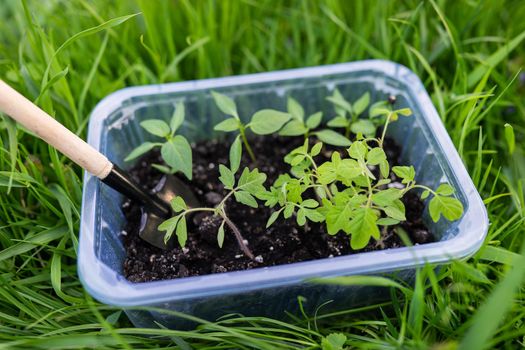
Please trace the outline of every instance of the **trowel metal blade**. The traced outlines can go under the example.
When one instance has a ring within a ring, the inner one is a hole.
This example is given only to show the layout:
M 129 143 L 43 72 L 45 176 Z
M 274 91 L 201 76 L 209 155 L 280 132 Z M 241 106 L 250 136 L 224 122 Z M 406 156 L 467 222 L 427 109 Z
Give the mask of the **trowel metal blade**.
M 189 187 L 183 182 L 175 176 L 165 175 L 167 176 L 163 176 L 153 191 L 159 198 L 168 203 L 177 196 L 181 196 L 190 208 L 195 208 L 201 205 Z M 172 249 L 175 245 L 176 240 L 174 237 L 167 242 L 167 245 L 164 241 L 165 232 L 158 230 L 158 226 L 168 218 L 160 217 L 143 209 L 139 231 L 139 236 L 144 240 L 156 247 L 163 249 Z

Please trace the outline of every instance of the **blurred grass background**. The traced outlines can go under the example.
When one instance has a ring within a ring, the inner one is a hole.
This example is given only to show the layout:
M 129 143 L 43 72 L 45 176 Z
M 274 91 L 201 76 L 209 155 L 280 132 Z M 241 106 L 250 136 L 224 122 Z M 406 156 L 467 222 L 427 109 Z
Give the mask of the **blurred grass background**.
M 204 323 L 194 331 L 132 328 L 122 311 L 96 303 L 83 290 L 77 278 L 75 261 L 81 192 L 81 170 L 51 148 L 0 116 L 0 349 L 43 348 L 47 349 L 106 348 L 221 349 L 336 348 L 396 348 L 471 349 L 494 348 L 514 349 L 525 346 L 524 244 L 525 120 L 525 5 L 524 1 L 436 1 L 348 1 L 198 0 L 71 1 L 3 0 L 0 6 L 0 77 L 84 138 L 90 110 L 106 95 L 125 86 L 179 81 L 376 58 L 394 60 L 414 70 L 423 80 L 440 115 L 487 206 L 491 222 L 488 238 L 479 253 L 468 261 L 451 264 L 436 273 L 427 267 L 419 272 L 414 288 L 392 288 L 390 301 L 358 310 L 350 310 L 316 319 L 301 318 L 287 322 L 237 316 L 214 323 Z

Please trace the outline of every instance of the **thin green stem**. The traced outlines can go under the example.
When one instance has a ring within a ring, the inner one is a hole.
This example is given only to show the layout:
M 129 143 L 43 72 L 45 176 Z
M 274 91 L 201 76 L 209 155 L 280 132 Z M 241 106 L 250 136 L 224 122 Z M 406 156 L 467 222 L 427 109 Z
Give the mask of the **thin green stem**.
M 407 189 L 407 191 L 414 188 L 420 188 L 428 191 L 435 196 L 437 195 L 435 191 L 428 187 L 423 185 L 419 185 L 414 183 L 412 186 L 408 186 L 404 189 Z
M 373 192 L 370 179 L 368 176 L 366 176 L 367 180 L 368 190 L 368 194 L 367 207 L 370 207 L 371 203 L 372 197 Z
M 381 144 L 379 140 L 380 139 L 374 138 L 366 138 L 362 140 L 364 141 L 364 142 L 368 144 L 369 141 L 372 141 L 378 143 L 379 146 Z
M 305 154 L 305 155 L 311 162 L 314 168 L 315 174 L 311 174 L 318 178 L 317 172 L 318 168 L 312 156 L 308 154 Z M 333 195 L 327 185 L 322 185 L 327 195 L 330 200 L 333 199 Z
M 350 137 L 351 127 L 351 123 L 349 122 L 345 128 L 345 137 L 348 138 Z
M 386 132 L 389 124 L 392 113 L 389 113 L 385 122 L 385 126 L 384 124 L 382 135 L 380 139 L 379 140 L 379 147 L 383 148 L 383 144 L 385 136 L 386 136 Z
M 254 163 L 257 163 L 257 161 L 253 151 L 250 146 L 247 139 L 244 126 L 241 126 L 240 131 L 241 138 L 249 155 L 251 159 Z

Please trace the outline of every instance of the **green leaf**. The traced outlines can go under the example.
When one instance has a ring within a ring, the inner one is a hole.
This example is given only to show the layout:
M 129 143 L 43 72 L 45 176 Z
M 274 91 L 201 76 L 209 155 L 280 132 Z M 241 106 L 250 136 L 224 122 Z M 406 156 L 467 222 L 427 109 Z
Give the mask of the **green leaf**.
M 237 130 L 240 128 L 240 122 L 238 119 L 234 118 L 229 118 L 225 120 L 216 125 L 215 124 L 214 130 L 219 131 L 229 132 Z
M 256 197 L 261 200 L 265 201 L 264 205 L 268 207 L 273 208 L 278 203 L 283 204 L 285 200 L 283 192 L 278 188 L 274 187 L 273 187 L 268 191 L 262 191 L 257 194 Z
M 358 162 L 353 159 L 343 159 L 337 167 L 336 172 L 338 179 L 342 181 L 345 185 L 350 186 L 350 181 L 354 179 L 358 176 L 362 174 L 362 170 Z
M 179 221 L 183 215 L 178 215 L 176 216 L 171 218 L 163 222 L 158 226 L 158 230 L 161 231 L 166 231 L 166 233 L 164 237 L 164 242 L 167 243 L 170 239 L 172 235 L 176 228 Z
M 454 221 L 458 219 L 462 216 L 463 212 L 463 206 L 461 202 L 457 199 L 452 197 L 448 197 L 437 195 L 430 200 L 429 205 L 429 212 L 431 217 L 434 222 L 438 222 L 441 216 L 441 215 L 450 221 Z
M 191 147 L 187 140 L 183 136 L 177 135 L 167 142 L 162 145 L 161 150 L 161 155 L 164 161 L 175 171 L 181 171 L 190 181 L 192 178 L 192 152 Z
M 181 102 L 177 102 L 175 108 L 174 112 L 170 121 L 171 136 L 172 135 L 176 134 L 175 133 L 183 123 L 185 115 L 185 108 L 183 103 Z
M 182 216 L 177 225 L 176 229 L 176 233 L 178 240 L 179 243 L 181 247 L 184 247 L 187 240 L 187 229 L 185 216 Z
M 276 211 L 272 213 L 267 222 L 266 227 L 267 228 L 271 226 L 277 219 L 280 213 L 280 211 Z
M 304 212 L 306 216 L 310 221 L 315 222 L 321 222 L 325 220 L 325 217 L 319 211 L 311 209 L 303 209 Z
M 515 136 L 513 128 L 511 124 L 506 123 L 504 126 L 505 130 L 505 137 L 507 144 L 510 155 L 511 153 L 512 155 L 515 149 Z
M 378 187 L 391 183 L 391 179 L 387 179 L 389 178 L 385 179 L 382 179 L 378 180 L 375 186 Z
M 347 112 L 352 115 L 353 113 L 353 109 L 351 105 L 341 94 L 338 89 L 335 89 L 333 95 L 326 98 L 327 100 L 331 102 L 335 105 L 343 109 Z
M 265 191 L 263 184 L 266 179 L 266 174 L 262 173 L 256 168 L 251 171 L 246 167 L 243 171 L 238 181 L 237 188 L 244 190 L 254 195 L 257 195 L 257 193 Z
M 366 156 L 368 148 L 367 149 L 366 143 L 365 143 L 361 141 L 356 141 L 354 142 L 353 142 L 348 151 L 349 155 L 353 158 L 359 160 L 364 160 Z
M 377 225 L 386 226 L 391 226 L 399 224 L 400 221 L 389 217 L 385 217 L 387 218 L 381 218 L 377 220 Z
M 350 220 L 353 215 L 353 213 L 360 204 L 366 202 L 367 197 L 363 195 L 357 195 L 350 197 L 346 194 L 342 192 L 339 192 L 333 196 L 335 204 L 327 200 L 323 200 L 323 206 L 326 211 L 326 215 L 327 230 L 329 234 L 333 235 L 342 230 L 348 234 L 350 231 Z
M 306 158 L 305 155 L 300 154 L 293 157 L 290 163 L 291 166 L 295 166 L 299 164 Z
M 364 248 L 369 243 L 371 236 L 378 240 L 380 237 L 380 233 L 377 224 L 377 216 L 373 209 L 366 207 L 355 209 L 355 213 L 353 217 L 348 226 L 349 232 L 351 235 L 351 245 L 352 249 L 356 250 Z
M 295 207 L 292 203 L 288 203 L 285 207 L 283 214 L 284 218 L 288 219 L 289 218 L 291 217 L 294 211 Z
M 303 124 L 304 118 L 304 110 L 302 106 L 293 98 L 292 97 L 288 97 L 287 102 L 287 110 L 290 115 L 295 119 Z
M 327 144 L 338 146 L 346 147 L 351 145 L 351 141 L 349 139 L 342 135 L 332 130 L 328 129 L 323 129 L 323 130 L 316 132 L 315 133 L 315 134 L 319 140 Z
M 155 147 L 160 145 L 159 143 L 145 142 L 134 149 L 124 160 L 126 162 L 130 161 L 146 153 Z
M 222 164 L 219 164 L 219 172 L 220 174 L 219 179 L 224 185 L 225 189 L 229 189 L 229 190 L 233 189 L 235 182 L 234 173 L 228 168 Z
M 508 57 L 511 51 L 513 51 L 517 46 L 518 48 L 520 44 L 525 38 L 525 31 L 523 31 L 515 37 L 509 42 L 502 45 L 499 49 L 494 52 L 488 57 L 484 59 L 478 64 L 474 70 L 470 72 L 467 78 L 467 88 L 470 89 L 477 83 L 485 76 L 486 72 L 492 69 L 502 61 Z
M 224 227 L 225 221 L 224 219 L 219 227 L 217 234 L 217 239 L 218 245 L 221 249 L 223 246 L 225 236 L 225 232 Z
M 367 187 L 368 185 L 368 176 L 364 175 L 360 175 L 354 179 L 353 180 L 357 186 L 363 187 Z
M 290 202 L 296 203 L 300 203 L 303 201 L 302 198 L 302 194 L 304 190 L 302 185 L 300 181 L 297 179 L 291 179 L 290 181 L 286 183 L 285 188 L 286 188 L 287 200 Z
M 396 110 L 396 113 L 399 114 L 400 114 L 407 117 L 412 115 L 413 114 L 411 109 L 409 108 L 404 108 Z
M 376 103 L 375 103 L 370 107 L 369 116 L 371 118 L 373 118 L 384 115 L 385 116 L 390 114 L 391 112 L 385 101 L 380 101 Z
M 177 213 L 188 209 L 187 205 L 184 200 L 181 196 L 177 196 L 171 200 L 171 206 L 174 212 Z
M 344 116 L 337 116 L 335 117 L 329 121 L 328 121 L 327 125 L 330 127 L 340 128 L 344 128 L 348 126 L 349 122 Z
M 170 135 L 170 128 L 166 122 L 162 120 L 156 119 L 153 119 L 149 120 L 141 121 L 140 126 L 143 128 L 149 133 L 156 136 L 163 137 Z
M 327 336 L 327 337 L 322 339 L 321 344 L 321 346 L 322 350 L 344 350 L 344 346 L 347 340 L 347 338 L 344 334 L 340 333 L 332 333 Z
M 241 144 L 240 136 L 237 136 L 232 144 L 230 148 L 229 154 L 230 162 L 230 168 L 233 174 L 235 174 L 238 170 L 240 166 L 242 155 L 242 142 Z
M 260 135 L 266 135 L 271 134 L 278 131 L 290 120 L 291 116 L 290 114 L 271 109 L 264 109 L 257 112 L 253 115 L 249 126 L 254 133 Z
M 307 208 L 315 208 L 319 206 L 319 204 L 316 200 L 312 199 L 307 199 L 301 203 L 301 206 Z
M 387 160 L 385 158 L 385 160 L 379 163 L 380 171 L 382 177 L 387 178 L 389 177 L 390 167 L 390 166 Z M 390 179 L 389 182 L 391 181 Z
M 240 119 L 239 118 L 237 111 L 236 105 L 233 99 L 223 94 L 213 91 L 211 92 L 217 106 L 224 114 L 232 116 L 236 118 L 236 119 Z
M 404 221 L 406 220 L 405 213 L 405 206 L 398 198 L 391 203 L 384 207 L 383 210 L 387 216 L 400 221 Z
M 317 142 L 312 148 L 310 152 L 310 155 L 313 157 L 317 156 L 321 151 L 323 144 L 322 142 Z
M 379 206 L 386 206 L 390 205 L 396 200 L 401 198 L 403 194 L 403 191 L 399 189 L 395 188 L 390 188 L 385 190 L 384 190 L 372 194 L 372 202 Z
M 325 162 L 319 166 L 317 170 L 318 180 L 320 184 L 326 185 L 331 183 L 335 181 L 337 176 L 336 167 L 332 162 Z
M 415 170 L 413 166 L 393 166 L 392 170 L 398 177 L 402 179 L 402 183 L 406 184 L 412 181 L 414 181 L 415 175 Z
M 394 111 L 395 112 L 391 112 L 390 116 L 390 120 L 393 121 L 397 121 L 398 119 L 398 113 Z
M 303 144 L 303 145 L 294 149 L 289 153 L 290 155 L 299 154 L 307 154 L 308 152 L 309 145 L 309 141 L 310 140 L 306 139 Z
M 306 134 L 308 130 L 304 125 L 302 121 L 296 120 L 295 119 L 290 121 L 279 131 L 279 135 L 284 136 L 297 136 Z
M 355 116 L 358 116 L 362 114 L 366 109 L 370 103 L 370 93 L 366 92 L 356 101 L 354 102 L 353 107 Z
M 234 196 L 237 202 L 244 204 L 253 208 L 257 208 L 258 204 L 256 200 L 251 194 L 246 191 L 236 191 L 238 192 L 234 192 Z
M 342 230 L 346 232 L 349 230 L 348 227 L 352 214 L 353 208 L 350 204 L 336 206 L 331 203 L 327 202 L 327 211 L 325 220 L 326 220 L 328 234 L 333 235 L 337 234 L 338 232 Z
M 296 218 L 296 221 L 299 226 L 304 226 L 306 222 L 306 216 L 304 210 L 302 208 L 298 210 Z
M 306 127 L 310 130 L 312 130 L 318 127 L 320 124 L 322 120 L 323 114 L 322 112 L 318 112 L 309 116 L 306 121 Z
M 421 199 L 423 200 L 427 198 L 428 198 L 429 194 L 430 196 L 430 191 L 426 190 L 424 190 L 421 195 Z
M 368 119 L 360 119 L 355 122 L 351 124 L 351 131 L 355 134 L 361 133 L 362 134 L 371 137 L 375 135 L 376 133 L 376 127 L 372 121 Z
M 367 160 L 368 164 L 374 165 L 378 165 L 382 162 L 386 161 L 387 158 L 385 153 L 383 149 L 379 147 L 377 147 L 370 150 L 369 151 L 367 155 Z
M 447 183 L 442 183 L 444 184 L 440 184 L 438 188 L 434 191 L 438 194 L 444 196 L 449 196 L 453 194 L 455 192 L 453 187 Z
M 168 174 L 172 174 L 176 171 L 173 171 L 170 167 L 163 165 L 156 164 L 152 164 L 152 167 L 162 172 L 163 173 Z

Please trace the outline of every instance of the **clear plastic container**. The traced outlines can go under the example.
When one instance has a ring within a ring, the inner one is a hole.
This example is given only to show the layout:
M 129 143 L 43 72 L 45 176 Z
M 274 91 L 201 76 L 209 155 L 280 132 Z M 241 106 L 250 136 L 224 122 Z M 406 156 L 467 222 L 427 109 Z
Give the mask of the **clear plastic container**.
M 122 162 L 126 155 L 148 137 L 138 123 L 151 117 L 169 119 L 177 101 L 184 101 L 187 113 L 183 131 L 190 140 L 218 137 L 212 127 L 225 117 L 214 104 L 210 90 L 221 92 L 235 98 L 241 116 L 248 116 L 262 107 L 285 110 L 287 96 L 291 95 L 303 104 L 307 113 L 323 110 L 325 116 L 333 116 L 333 108 L 325 99 L 337 87 L 345 97 L 354 100 L 365 91 L 370 91 L 373 100 L 385 99 L 390 93 L 397 96 L 399 106 L 411 107 L 415 115 L 410 118 L 402 118 L 390 126 L 388 134 L 402 147 L 402 162 L 416 166 L 418 182 L 434 187 L 443 182 L 453 184 L 465 208 L 464 216 L 453 224 L 442 219 L 435 225 L 424 210 L 426 223 L 438 238 L 438 242 L 418 246 L 384 250 L 257 269 L 146 283 L 130 283 L 122 276 L 122 268 L 125 252 L 119 237 L 125 223 L 121 210 L 122 196 L 89 174 L 85 174 L 78 265 L 79 276 L 87 291 L 100 302 L 124 307 L 149 306 L 179 311 L 210 320 L 231 313 L 282 318 L 286 311 L 293 313 L 298 309 L 297 296 L 305 297 L 304 306 L 309 313 L 330 299 L 334 301 L 321 309 L 329 311 L 370 303 L 382 298 L 385 288 L 322 285 L 308 282 L 310 278 L 319 277 L 394 273 L 409 281 L 413 276 L 414 268 L 425 263 L 443 263 L 468 257 L 479 249 L 487 233 L 488 223 L 486 209 L 419 78 L 406 67 L 389 61 L 370 60 L 358 62 L 178 83 L 127 88 L 110 95 L 100 102 L 91 115 L 88 142 L 121 167 L 129 168 L 132 164 Z M 136 326 L 153 326 L 157 323 L 169 327 L 186 327 L 185 322 L 171 315 L 141 310 L 127 310 L 128 316 Z

